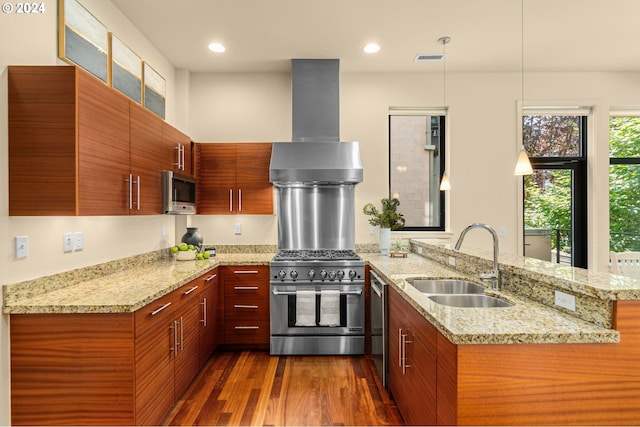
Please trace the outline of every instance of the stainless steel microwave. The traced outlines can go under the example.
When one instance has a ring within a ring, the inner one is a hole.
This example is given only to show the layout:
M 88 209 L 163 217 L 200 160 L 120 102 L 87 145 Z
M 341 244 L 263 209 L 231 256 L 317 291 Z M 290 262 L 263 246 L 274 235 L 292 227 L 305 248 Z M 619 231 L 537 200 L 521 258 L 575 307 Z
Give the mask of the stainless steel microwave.
M 166 214 L 196 214 L 196 179 L 190 176 L 177 174 L 172 171 L 162 170 L 162 177 L 163 205 L 163 212 Z

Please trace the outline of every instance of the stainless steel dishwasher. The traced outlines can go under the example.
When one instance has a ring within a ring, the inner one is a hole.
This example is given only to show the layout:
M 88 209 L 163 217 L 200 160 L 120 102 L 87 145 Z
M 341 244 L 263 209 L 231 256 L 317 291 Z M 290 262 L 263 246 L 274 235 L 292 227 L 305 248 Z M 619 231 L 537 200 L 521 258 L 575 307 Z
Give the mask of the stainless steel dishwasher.
M 388 339 L 386 289 L 387 285 L 372 269 L 370 273 L 371 293 L 371 351 L 374 364 L 384 387 L 387 387 L 387 353 Z

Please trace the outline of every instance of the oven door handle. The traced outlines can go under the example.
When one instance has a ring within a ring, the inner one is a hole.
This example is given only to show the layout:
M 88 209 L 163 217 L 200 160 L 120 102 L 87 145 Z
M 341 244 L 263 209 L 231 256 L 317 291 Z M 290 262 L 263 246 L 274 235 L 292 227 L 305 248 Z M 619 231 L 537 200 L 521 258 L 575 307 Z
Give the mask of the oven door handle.
M 277 289 L 273 289 L 272 292 L 273 295 L 296 295 L 296 291 L 280 291 Z M 341 291 L 340 292 L 341 295 L 360 295 L 362 294 L 362 290 L 360 288 L 359 290 Z M 316 291 L 316 294 L 321 294 L 321 291 Z

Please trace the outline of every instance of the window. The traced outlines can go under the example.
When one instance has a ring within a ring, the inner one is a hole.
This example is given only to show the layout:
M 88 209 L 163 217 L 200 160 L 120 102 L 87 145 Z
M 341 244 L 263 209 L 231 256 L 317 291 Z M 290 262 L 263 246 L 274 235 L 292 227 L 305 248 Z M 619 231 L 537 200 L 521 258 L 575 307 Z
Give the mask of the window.
M 403 214 L 406 222 L 403 230 L 428 230 L 439 231 L 444 230 L 445 207 L 444 194 L 439 188 L 445 164 L 445 117 L 443 112 L 413 111 L 394 111 L 389 117 L 389 146 L 390 160 L 389 185 L 391 198 L 397 198 L 400 202 L 399 212 Z
M 524 255 L 579 267 L 587 268 L 588 247 L 587 234 L 587 163 L 586 159 L 587 123 L 587 115 L 548 111 L 538 113 L 527 111 L 523 117 L 523 142 L 534 170 L 533 175 L 524 177 Z
M 610 250 L 615 252 L 634 251 L 640 251 L 640 113 L 638 116 L 626 115 L 619 115 L 611 116 L 609 120 L 609 151 L 610 161 L 609 184 L 610 238 Z

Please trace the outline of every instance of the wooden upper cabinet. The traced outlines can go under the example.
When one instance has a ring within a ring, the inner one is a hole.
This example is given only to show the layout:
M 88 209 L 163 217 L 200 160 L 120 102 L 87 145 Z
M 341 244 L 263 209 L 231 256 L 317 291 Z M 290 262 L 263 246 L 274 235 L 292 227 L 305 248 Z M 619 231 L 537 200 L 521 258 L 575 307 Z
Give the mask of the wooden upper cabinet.
M 64 216 L 117 215 L 140 214 L 162 214 L 161 169 L 172 170 L 176 159 L 175 143 L 184 144 L 185 174 L 191 174 L 190 138 L 170 126 L 160 118 L 80 68 L 73 66 L 9 66 L 8 71 L 9 176 L 9 216 L 48 215 Z
M 126 188 L 124 180 L 129 168 L 128 148 L 129 138 L 129 104 L 127 99 L 77 67 L 48 66 L 44 67 L 8 67 L 9 164 L 9 215 L 65 215 L 126 214 L 123 195 Z
M 273 214 L 273 187 L 269 180 L 269 168 L 272 143 L 202 143 L 196 145 L 196 172 L 198 180 L 198 205 L 197 210 L 199 214 Z
M 128 182 L 129 178 L 129 101 L 123 96 L 107 87 L 100 81 L 84 72 L 78 72 L 78 163 L 78 198 L 77 215 L 127 215 L 129 211 L 127 200 L 129 196 Z
M 192 160 L 191 138 L 167 123 L 163 121 L 163 150 L 164 164 L 163 168 L 167 170 L 172 170 L 178 173 L 189 175 L 193 175 Z
M 165 164 L 164 151 L 161 147 L 163 136 L 163 120 L 151 112 L 136 104 L 131 101 L 130 112 L 130 171 L 132 179 L 131 213 L 145 215 L 162 213 L 162 183 L 160 170 L 164 168 Z

